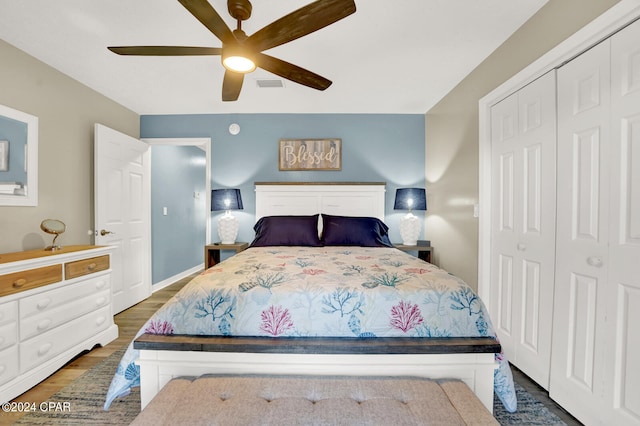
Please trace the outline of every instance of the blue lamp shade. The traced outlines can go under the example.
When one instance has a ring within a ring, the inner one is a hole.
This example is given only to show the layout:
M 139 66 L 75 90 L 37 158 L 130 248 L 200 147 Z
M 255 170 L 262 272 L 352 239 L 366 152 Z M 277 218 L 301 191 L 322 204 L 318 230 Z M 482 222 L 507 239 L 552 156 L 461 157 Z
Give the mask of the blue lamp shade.
M 211 211 L 230 210 L 242 210 L 243 208 L 241 194 L 239 189 L 216 189 L 212 190 L 211 203 Z
M 398 188 L 396 192 L 394 207 L 395 210 L 427 210 L 426 197 L 426 192 L 424 188 Z

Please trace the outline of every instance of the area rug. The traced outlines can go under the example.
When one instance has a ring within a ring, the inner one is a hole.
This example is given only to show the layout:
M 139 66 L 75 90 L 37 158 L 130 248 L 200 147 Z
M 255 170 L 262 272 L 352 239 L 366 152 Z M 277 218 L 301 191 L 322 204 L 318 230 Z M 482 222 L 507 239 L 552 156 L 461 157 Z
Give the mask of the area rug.
M 140 396 L 137 388 L 128 396 L 114 400 L 108 412 L 102 409 L 109 384 L 125 348 L 117 351 L 50 398 L 47 402 L 62 403 L 69 403 L 70 410 L 59 412 L 54 411 L 46 412 L 39 411 L 30 413 L 14 424 L 23 425 L 127 425 L 138 415 L 140 408 Z M 518 411 L 514 413 L 507 413 L 497 398 L 494 404 L 494 415 L 501 425 L 566 425 L 563 421 L 549 410 L 517 383 L 515 385 L 518 402 Z
M 117 366 L 125 351 L 126 346 L 112 354 L 103 361 L 86 372 L 70 384 L 52 396 L 47 402 L 69 403 L 70 410 L 54 411 L 34 411 L 21 418 L 13 424 L 20 425 L 127 425 L 140 413 L 140 397 L 138 388 L 134 389 L 131 394 L 126 397 L 115 400 L 108 411 L 103 410 L 106 393 Z

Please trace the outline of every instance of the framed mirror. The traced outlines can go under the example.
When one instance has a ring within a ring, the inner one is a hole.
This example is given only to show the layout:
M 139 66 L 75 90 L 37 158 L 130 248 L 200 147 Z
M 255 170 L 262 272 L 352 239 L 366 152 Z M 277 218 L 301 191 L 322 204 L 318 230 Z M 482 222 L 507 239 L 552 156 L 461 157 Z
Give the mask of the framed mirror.
M 37 206 L 38 198 L 38 118 L 29 114 L 4 106 L 0 104 L 0 206 Z

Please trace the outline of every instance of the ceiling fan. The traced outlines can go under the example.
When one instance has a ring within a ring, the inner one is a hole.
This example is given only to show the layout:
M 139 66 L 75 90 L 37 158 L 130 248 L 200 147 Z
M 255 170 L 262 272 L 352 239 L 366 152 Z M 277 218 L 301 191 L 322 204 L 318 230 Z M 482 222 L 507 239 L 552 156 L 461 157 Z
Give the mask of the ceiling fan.
M 259 67 L 288 80 L 319 90 L 324 90 L 331 85 L 331 81 L 317 74 L 290 63 L 262 53 L 262 51 L 284 44 L 314 32 L 340 20 L 356 11 L 354 0 L 318 0 L 280 18 L 250 36 L 246 35 L 242 28 L 242 22 L 251 16 L 252 6 L 249 0 L 227 0 L 228 12 L 237 22 L 237 28 L 232 31 L 207 0 L 177 0 L 222 42 L 222 47 L 164 46 L 130 46 L 108 47 L 112 52 L 122 55 L 170 56 L 221 55 L 225 69 L 223 82 L 222 101 L 234 101 L 238 99 L 246 73 L 251 72 Z

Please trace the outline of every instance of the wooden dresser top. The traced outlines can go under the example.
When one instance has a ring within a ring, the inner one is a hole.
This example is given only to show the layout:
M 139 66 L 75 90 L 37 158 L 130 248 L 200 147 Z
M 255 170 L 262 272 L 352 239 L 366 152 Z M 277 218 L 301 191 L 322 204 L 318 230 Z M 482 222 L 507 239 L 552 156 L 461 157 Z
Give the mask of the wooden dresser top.
M 63 246 L 61 249 L 53 251 L 49 251 L 42 249 L 0 254 L 0 264 L 39 258 L 69 253 L 70 253 L 97 248 L 100 246 L 86 245 L 73 245 L 71 246 Z

